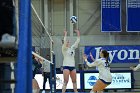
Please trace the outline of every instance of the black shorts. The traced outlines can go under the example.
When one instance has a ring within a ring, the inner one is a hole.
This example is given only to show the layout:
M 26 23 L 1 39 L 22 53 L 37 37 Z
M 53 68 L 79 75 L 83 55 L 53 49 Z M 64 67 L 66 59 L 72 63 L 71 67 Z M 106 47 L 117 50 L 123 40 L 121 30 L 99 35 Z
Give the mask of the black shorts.
M 36 71 L 34 71 L 36 70 L 32 71 L 33 76 L 32 77 L 33 80 L 35 77 Z
M 100 79 L 103 83 L 108 85 L 112 83 L 111 82 L 107 82 L 102 79 Z
M 75 67 L 65 66 L 63 66 L 63 70 L 65 69 L 69 69 L 67 70 L 72 71 L 76 69 Z

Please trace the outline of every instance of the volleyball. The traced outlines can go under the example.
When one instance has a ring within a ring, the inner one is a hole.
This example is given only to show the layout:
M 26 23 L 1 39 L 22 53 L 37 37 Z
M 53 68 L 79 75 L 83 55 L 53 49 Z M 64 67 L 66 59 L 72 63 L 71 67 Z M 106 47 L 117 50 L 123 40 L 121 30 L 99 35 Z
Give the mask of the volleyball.
M 75 24 L 76 22 L 77 24 L 77 17 L 75 16 L 71 16 L 70 19 L 71 23 Z

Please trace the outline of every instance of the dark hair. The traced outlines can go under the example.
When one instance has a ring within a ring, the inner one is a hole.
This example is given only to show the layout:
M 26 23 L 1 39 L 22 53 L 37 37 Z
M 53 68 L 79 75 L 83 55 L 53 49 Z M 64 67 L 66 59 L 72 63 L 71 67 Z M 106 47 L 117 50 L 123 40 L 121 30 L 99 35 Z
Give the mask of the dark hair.
M 105 58 L 109 57 L 109 53 L 105 50 L 101 50 L 103 54 L 103 55 Z
M 106 50 L 102 50 L 103 56 L 105 59 L 106 57 L 106 61 L 108 64 L 108 60 L 109 54 Z
M 35 59 L 35 57 L 36 56 L 32 55 L 32 59 Z

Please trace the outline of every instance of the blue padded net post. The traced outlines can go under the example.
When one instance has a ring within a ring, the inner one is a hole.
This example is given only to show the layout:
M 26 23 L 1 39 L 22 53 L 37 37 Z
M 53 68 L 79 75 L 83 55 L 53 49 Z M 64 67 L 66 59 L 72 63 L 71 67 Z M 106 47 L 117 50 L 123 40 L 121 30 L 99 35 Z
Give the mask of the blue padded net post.
M 32 45 L 32 41 L 31 37 L 32 39 L 31 30 L 31 0 L 20 0 L 19 7 L 20 5 L 19 14 L 19 41 L 18 52 L 17 73 L 16 78 L 17 82 L 16 87 L 16 93 L 32 93 L 32 59 L 31 55 Z

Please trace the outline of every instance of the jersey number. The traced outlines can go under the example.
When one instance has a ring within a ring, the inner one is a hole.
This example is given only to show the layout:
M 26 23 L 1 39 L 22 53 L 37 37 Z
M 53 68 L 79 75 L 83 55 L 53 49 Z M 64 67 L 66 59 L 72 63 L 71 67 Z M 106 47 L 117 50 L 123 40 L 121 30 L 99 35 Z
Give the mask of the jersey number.
M 110 64 L 107 62 L 105 62 L 105 67 L 110 67 Z

